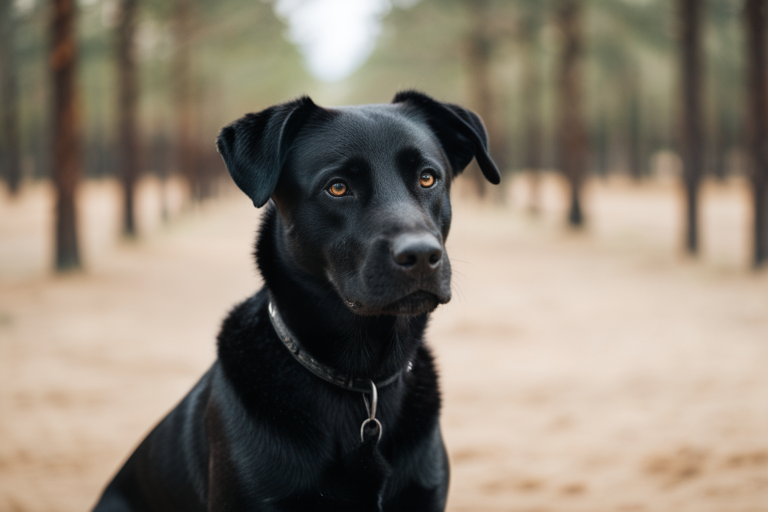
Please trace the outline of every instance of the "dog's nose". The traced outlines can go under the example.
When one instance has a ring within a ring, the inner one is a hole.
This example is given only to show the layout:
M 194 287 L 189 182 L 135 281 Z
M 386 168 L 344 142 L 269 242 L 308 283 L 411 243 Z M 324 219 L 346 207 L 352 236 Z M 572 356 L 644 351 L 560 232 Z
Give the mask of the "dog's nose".
M 393 241 L 392 248 L 392 252 L 395 262 L 400 268 L 409 272 L 418 273 L 428 273 L 433 271 L 439 266 L 443 253 L 442 246 L 439 241 L 434 235 L 427 233 L 421 234 L 404 234 L 399 236 Z

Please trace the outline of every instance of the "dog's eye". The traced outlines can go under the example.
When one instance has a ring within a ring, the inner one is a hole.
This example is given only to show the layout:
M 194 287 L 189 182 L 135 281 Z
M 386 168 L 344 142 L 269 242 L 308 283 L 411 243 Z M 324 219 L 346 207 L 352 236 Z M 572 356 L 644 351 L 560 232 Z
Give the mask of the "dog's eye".
M 337 197 L 345 195 L 347 192 L 347 185 L 341 182 L 334 182 L 328 189 L 330 194 Z
M 419 180 L 422 187 L 427 188 L 431 187 L 435 183 L 435 179 L 434 175 L 428 172 L 422 172 Z

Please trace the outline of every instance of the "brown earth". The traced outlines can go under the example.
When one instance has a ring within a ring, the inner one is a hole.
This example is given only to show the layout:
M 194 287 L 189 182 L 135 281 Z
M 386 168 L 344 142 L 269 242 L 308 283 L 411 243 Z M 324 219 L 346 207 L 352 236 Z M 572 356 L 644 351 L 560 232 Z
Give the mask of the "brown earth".
M 578 234 L 562 228 L 563 196 L 554 177 L 544 182 L 544 212 L 536 218 L 525 213 L 526 180 L 516 179 L 507 205 L 483 205 L 458 196 L 448 248 L 455 269 L 454 300 L 436 312 L 428 334 L 441 370 L 444 401 L 442 424 L 452 464 L 450 511 L 768 511 L 768 273 L 748 271 L 748 205 L 743 182 L 704 187 L 704 247 L 702 261 L 692 262 L 677 251 L 681 224 L 676 186 L 662 182 L 633 186 L 621 180 L 589 184 L 589 227 Z M 19 201 L 0 196 L 0 511 L 76 511 L 89 509 L 107 480 L 151 426 L 179 400 L 213 360 L 215 331 L 227 310 L 261 285 L 249 255 L 259 213 L 240 195 L 232 194 L 182 213 L 165 226 L 157 223 L 158 185 L 144 183 L 144 238 L 139 242 L 116 241 L 116 186 L 89 182 L 83 195 L 84 250 L 89 272 L 57 277 L 49 276 L 50 192 L 44 185 L 33 186 Z

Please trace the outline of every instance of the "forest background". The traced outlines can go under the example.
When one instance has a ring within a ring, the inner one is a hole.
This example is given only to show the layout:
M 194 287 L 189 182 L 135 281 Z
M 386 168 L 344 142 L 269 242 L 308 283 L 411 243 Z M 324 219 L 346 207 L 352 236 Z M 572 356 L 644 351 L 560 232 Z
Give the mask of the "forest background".
M 56 3 L 63 28 L 57 34 L 51 5 L 35 0 L 3 1 L 2 21 L 3 177 L 13 193 L 24 179 L 53 178 L 61 191 L 72 190 L 79 178 L 119 177 L 124 185 L 124 232 L 134 234 L 133 189 L 140 174 L 183 176 L 195 201 L 211 195 L 225 171 L 211 142 L 220 127 L 243 114 L 307 93 L 322 105 L 387 102 L 397 90 L 416 87 L 444 100 L 469 105 L 485 119 L 494 158 L 505 173 L 531 172 L 534 190 L 538 170 L 560 170 L 570 182 L 572 201 L 568 220 L 575 226 L 584 221 L 579 191 L 587 176 L 625 174 L 637 180 L 662 174 L 676 174 L 685 185 L 688 222 L 684 247 L 693 254 L 698 250 L 698 190 L 703 177 L 747 176 L 753 180 L 753 264 L 758 265 L 768 257 L 766 193 L 766 139 L 765 3 L 734 0 L 605 0 L 573 1 L 430 0 L 342 2 L 341 12 L 358 10 L 364 37 L 346 44 L 359 47 L 343 75 L 323 74 L 321 64 L 312 75 L 312 55 L 323 42 L 301 31 L 313 9 L 323 10 L 322 2 L 300 1 L 263 2 L 183 0 L 89 0 Z M 58 233 L 58 267 L 80 266 L 76 256 L 59 253 L 76 250 L 76 234 Z M 61 200 L 59 208 L 59 232 L 76 221 Z M 70 55 L 60 63 L 69 78 L 51 79 L 55 55 Z M 70 101 L 73 111 L 71 130 L 57 123 Z M 480 178 L 474 180 L 480 196 L 488 189 Z M 62 155 L 51 151 L 58 137 L 70 142 L 58 142 Z M 531 190 L 531 210 L 538 209 L 536 192 Z M 54 92 L 71 88 L 71 100 Z M 344 19 L 325 18 L 331 29 Z
M 767 247 L 768 85 L 766 79 L 768 0 L 41 0 L 0 0 L 0 511 L 86 511 L 135 446 L 213 364 L 217 330 L 227 310 L 262 286 L 250 253 L 261 213 L 232 183 L 213 145 L 221 127 L 243 115 L 308 93 L 320 106 L 390 101 L 398 89 L 415 88 L 476 110 L 486 122 L 493 156 L 504 174 L 500 187 L 487 186 L 472 166 L 452 184 L 453 224 L 446 248 L 452 260 L 454 299 L 433 313 L 427 336 L 440 368 L 443 408 L 441 424 L 452 466 L 448 511 L 768 512 L 768 292 Z

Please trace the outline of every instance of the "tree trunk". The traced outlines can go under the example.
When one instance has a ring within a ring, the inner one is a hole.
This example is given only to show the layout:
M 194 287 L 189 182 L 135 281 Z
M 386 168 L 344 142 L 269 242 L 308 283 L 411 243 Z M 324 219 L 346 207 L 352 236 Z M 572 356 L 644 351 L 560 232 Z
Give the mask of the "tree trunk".
M 681 149 L 683 165 L 683 176 L 686 193 L 687 228 L 686 235 L 686 249 L 691 254 L 697 254 L 699 245 L 698 234 L 698 196 L 703 169 L 703 152 L 702 111 L 701 106 L 703 74 L 701 68 L 701 16 L 702 2 L 698 0 L 680 0 L 682 76 L 682 96 Z
M 628 124 L 627 129 L 628 137 L 628 162 L 630 173 L 633 179 L 639 181 L 642 177 L 644 173 L 641 143 L 641 126 L 639 78 L 638 74 L 634 68 L 628 72 L 628 81 L 626 88 L 628 99 L 627 103 L 628 113 Z
M 719 180 L 724 180 L 726 176 L 726 159 L 728 150 L 731 144 L 730 121 L 726 110 L 720 103 L 721 98 L 718 98 L 717 117 L 717 121 L 714 136 L 714 140 L 711 141 L 712 150 L 711 157 L 711 170 L 713 175 Z
M 557 22 L 561 35 L 561 50 L 558 89 L 559 95 L 559 124 L 560 164 L 570 186 L 570 202 L 568 221 L 573 227 L 583 225 L 584 219 L 581 204 L 581 189 L 585 174 L 588 155 L 588 140 L 583 113 L 582 84 L 582 57 L 583 45 L 581 19 L 582 5 L 579 0 L 561 0 L 556 11 Z
M 596 170 L 600 177 L 605 178 L 608 176 L 609 168 L 609 155 L 608 125 L 606 109 L 603 105 L 599 111 L 595 139 L 595 158 Z
M 51 47 L 50 64 L 52 72 L 53 90 L 53 176 L 57 193 L 56 208 L 56 267 L 58 271 L 77 269 L 81 266 L 78 248 L 76 221 L 76 193 L 81 174 L 81 152 L 79 130 L 79 113 L 76 82 L 77 49 L 75 36 L 76 0 L 53 0 L 53 18 L 51 28 Z
M 198 201 L 201 197 L 200 179 L 197 167 L 196 147 L 194 141 L 196 130 L 196 121 L 191 72 L 192 12 L 193 7 L 192 0 L 175 0 L 174 9 L 174 32 L 176 47 L 172 63 L 176 116 L 176 146 L 175 150 L 177 170 L 187 179 L 192 200 Z
M 4 170 L 3 174 L 11 194 L 16 196 L 21 184 L 21 174 L 18 107 L 18 88 L 16 72 L 14 43 L 15 37 L 14 22 L 12 18 L 13 0 L 0 0 L 0 92 L 2 100 L 2 112 L 0 120 L 0 134 L 4 143 L 0 149 L 5 156 L 0 163 Z
M 529 210 L 533 213 L 538 213 L 541 209 L 541 171 L 542 163 L 541 90 L 542 83 L 538 60 L 539 50 L 537 43 L 537 36 L 539 29 L 539 21 L 535 16 L 531 15 L 522 28 L 523 103 L 523 117 L 525 125 L 525 167 L 530 175 L 530 195 Z
M 482 119 L 488 133 L 490 153 L 498 168 L 503 171 L 506 167 L 505 156 L 505 142 L 501 132 L 494 99 L 492 68 L 492 47 L 493 43 L 488 32 L 488 25 L 489 9 L 488 0 L 465 0 L 466 7 L 470 12 L 472 25 L 465 39 L 465 53 L 468 71 L 470 103 Z M 488 183 L 479 171 L 473 173 L 479 195 L 484 198 L 488 190 Z
M 768 0 L 746 0 L 744 13 L 745 17 L 748 60 L 748 79 L 747 104 L 748 123 L 747 127 L 748 139 L 748 147 L 752 163 L 753 206 L 754 210 L 753 230 L 754 238 L 754 264 L 757 268 L 768 260 L 768 84 L 766 73 L 766 26 L 768 22 Z
M 123 186 L 124 199 L 123 222 L 123 234 L 132 237 L 136 235 L 135 212 L 135 188 L 139 173 L 138 142 L 138 133 L 136 117 L 138 98 L 138 80 L 135 50 L 136 12 L 138 0 L 121 0 L 120 20 L 117 29 L 116 56 L 118 70 L 118 140 L 119 172 Z

